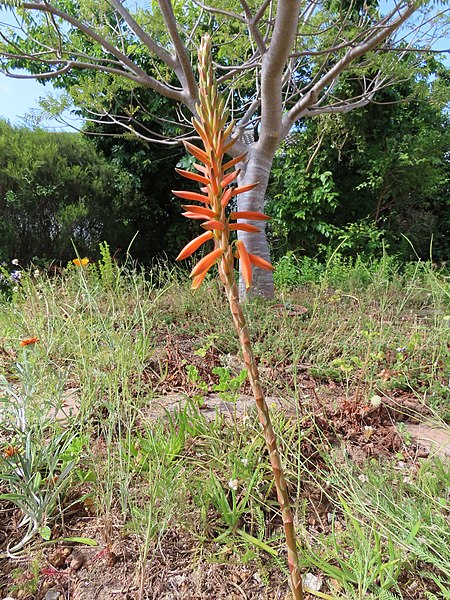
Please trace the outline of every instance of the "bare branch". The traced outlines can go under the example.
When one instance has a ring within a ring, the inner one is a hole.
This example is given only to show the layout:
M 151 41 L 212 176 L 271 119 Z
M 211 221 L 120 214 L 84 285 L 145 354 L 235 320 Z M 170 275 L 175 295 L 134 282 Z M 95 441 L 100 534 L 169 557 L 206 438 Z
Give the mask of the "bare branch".
M 87 118 L 88 122 L 104 125 L 115 125 L 119 126 L 124 130 L 124 134 L 111 134 L 115 137 L 122 137 L 127 132 L 131 133 L 136 137 L 144 141 L 169 146 L 181 146 L 182 140 L 189 141 L 198 141 L 198 135 L 185 135 L 170 137 L 161 134 L 145 126 L 135 118 L 122 115 L 118 115 L 105 111 L 100 113 L 87 109 L 87 111 L 91 116 Z M 94 133 L 93 135 L 99 135 Z
M 149 75 L 133 61 L 106 40 L 93 29 L 74 17 L 56 7 L 46 3 L 24 2 L 21 6 L 25 9 L 34 10 L 55 15 L 74 26 L 88 37 L 95 41 L 113 56 L 115 56 L 122 65 L 131 72 L 128 75 L 134 74 L 136 82 L 142 85 L 153 89 L 162 95 L 171 98 L 181 101 L 185 100 L 183 90 L 174 89 L 158 81 Z M 127 70 L 119 72 L 123 76 L 127 76 Z
M 393 80 L 386 77 L 381 77 L 381 74 L 378 74 L 373 81 L 369 83 L 361 93 L 351 98 L 341 99 L 336 99 L 336 102 L 324 106 L 316 105 L 308 109 L 306 109 L 305 116 L 316 116 L 322 114 L 329 114 L 346 113 L 352 110 L 363 107 L 370 103 L 373 103 L 375 94 L 384 89 L 392 85 Z
M 137 76 L 125 71 L 103 65 L 78 61 L 71 61 L 44 59 L 40 57 L 35 59 L 41 64 L 52 65 L 58 65 L 65 62 L 64 66 L 48 72 L 27 75 L 25 74 L 12 72 L 7 69 L 1 69 L 0 71 L 12 79 L 51 79 L 63 74 L 75 68 L 101 71 L 107 73 L 123 77 L 133 81 L 137 84 L 143 85 L 141 79 Z M 3 54 L 7 58 L 17 59 L 18 58 L 32 61 L 35 60 L 33 56 L 22 55 Z
M 272 0 L 265 0 L 257 11 L 253 18 L 256 25 L 259 21 L 260 21 L 266 10 L 268 6 L 272 4 Z
M 250 8 L 245 0 L 239 0 L 242 6 L 245 14 L 249 30 L 255 42 L 260 54 L 263 55 L 266 51 L 266 45 L 262 37 Z
M 247 126 L 250 122 L 251 118 L 260 107 L 261 103 L 259 98 L 256 98 L 251 104 L 243 116 L 239 121 L 238 125 L 236 126 L 235 131 L 236 136 L 240 137 Z
M 181 39 L 175 17 L 173 11 L 171 0 L 157 0 L 172 41 L 180 68 L 175 69 L 178 77 L 183 84 L 186 93 L 185 104 L 193 106 L 197 98 L 197 85 L 188 53 Z
M 228 71 L 223 76 L 216 78 L 219 84 L 223 83 L 228 80 L 233 79 L 240 73 L 262 67 L 262 63 L 260 59 L 259 55 L 253 55 L 248 61 L 240 65 L 235 66 L 225 67 L 221 65 L 215 64 L 216 68 Z M 255 60 L 258 59 L 258 61 Z
M 306 110 L 312 108 L 317 102 L 320 94 L 326 86 L 330 84 L 354 61 L 379 45 L 404 23 L 417 9 L 417 3 L 411 3 L 405 9 L 393 22 L 389 23 L 387 20 L 390 15 L 381 19 L 379 23 L 368 32 L 366 39 L 353 48 L 349 49 L 344 56 L 318 80 L 308 93 L 299 100 L 283 119 L 283 136 L 287 135 L 295 121 L 305 114 Z M 389 14 L 394 14 L 398 11 L 398 7 Z
M 197 0 L 193 0 L 194 4 L 206 12 L 213 14 L 220 14 L 229 18 L 237 20 L 242 22 L 246 22 L 246 19 L 240 15 L 238 15 L 227 10 L 209 6 L 202 3 Z
M 174 70 L 176 66 L 176 62 L 169 52 L 155 42 L 142 28 L 125 8 L 120 0 L 107 0 L 111 5 L 124 20 L 133 32 L 144 45 L 159 58 L 170 67 Z

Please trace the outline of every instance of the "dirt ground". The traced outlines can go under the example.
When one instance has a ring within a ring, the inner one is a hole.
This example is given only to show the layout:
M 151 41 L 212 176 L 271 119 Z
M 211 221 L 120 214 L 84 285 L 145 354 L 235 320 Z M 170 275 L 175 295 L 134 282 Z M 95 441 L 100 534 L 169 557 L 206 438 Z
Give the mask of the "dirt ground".
M 24 579 L 38 577 L 38 592 L 31 594 L 22 592 L 9 595 L 8 600 L 222 600 L 279 600 L 289 598 L 286 573 L 253 560 L 243 565 L 233 554 L 232 548 L 224 549 L 222 562 L 213 562 L 199 549 L 197 540 L 184 531 L 169 529 L 164 538 L 149 549 L 145 569 L 141 568 L 138 541 L 131 535 L 125 536 L 120 518 L 108 522 L 79 505 L 66 518 L 64 536 L 91 538 L 100 541 L 100 546 L 92 548 L 67 543 L 31 551 L 16 559 L 0 558 L 0 599 L 5 600 L 13 569 L 22 569 Z M 341 387 L 331 382 L 318 388 L 317 383 L 305 373 L 299 385 L 302 395 L 308 399 L 308 418 L 326 437 L 340 440 L 349 458 L 359 464 L 371 457 L 390 457 L 401 450 L 407 462 L 434 453 L 450 457 L 450 440 L 447 431 L 431 424 L 429 411 L 410 394 L 400 391 L 374 398 L 370 404 L 348 402 Z M 218 410 L 230 420 L 252 414 L 253 401 L 250 396 L 240 396 L 230 413 L 230 404 L 222 401 L 218 394 L 206 394 L 201 410 L 206 418 L 213 418 Z M 179 408 L 187 401 L 186 396 L 177 392 L 177 381 L 171 381 L 151 403 L 144 414 L 146 420 L 153 421 Z M 3 500 L 0 504 L 0 553 L 4 550 L 13 537 L 20 515 Z M 302 490 L 314 508 L 307 525 L 316 528 L 326 521 L 327 507 L 320 498 L 315 498 L 316 489 Z M 274 395 L 267 399 L 270 405 L 292 417 L 302 413 L 302 406 L 297 406 L 293 400 Z M 56 418 L 64 419 L 68 413 L 76 413 L 78 406 L 77 390 L 67 390 L 64 410 Z M 412 439 L 406 448 L 398 429 L 398 422 L 403 422 Z M 411 595 L 406 591 L 405 599 L 422 600 L 412 588 Z M 32 572 L 33 559 L 38 566 L 38 574 Z M 305 593 L 305 600 L 312 600 L 313 596 Z

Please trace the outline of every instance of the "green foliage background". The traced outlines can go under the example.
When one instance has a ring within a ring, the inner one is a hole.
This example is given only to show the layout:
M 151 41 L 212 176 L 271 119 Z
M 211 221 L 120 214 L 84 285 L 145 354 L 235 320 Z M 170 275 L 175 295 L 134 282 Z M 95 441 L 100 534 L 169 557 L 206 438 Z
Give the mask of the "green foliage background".
M 386 249 L 404 260 L 430 257 L 444 263 L 450 252 L 450 134 L 448 105 L 450 98 L 449 69 L 435 58 L 424 57 L 421 69 L 410 79 L 384 91 L 375 102 L 361 110 L 304 120 L 276 155 L 268 195 L 268 212 L 272 217 L 270 229 L 274 259 L 290 253 L 326 260 L 337 247 L 342 255 L 350 257 L 379 258 Z M 124 253 L 133 239 L 132 255 L 144 263 L 163 253 L 171 259 L 191 236 L 189 223 L 180 216 L 180 208 L 170 191 L 187 183 L 179 181 L 174 169 L 180 162 L 187 169 L 185 152 L 178 146 L 149 144 L 106 123 L 87 124 L 84 134 L 50 133 L 38 128 L 14 127 L 0 120 L 0 259 L 18 258 L 23 265 L 34 257 L 64 262 L 73 257 L 75 244 L 79 253 L 97 257 L 99 242 L 106 240 L 113 253 Z M 145 90 L 131 92 L 126 88 L 113 88 L 117 111 L 128 100 L 130 113 L 139 113 L 142 126 L 161 136 L 178 134 L 176 104 Z
M 179 207 L 172 200 L 170 190 L 173 185 L 174 167 L 180 156 L 180 150 L 150 150 L 140 142 L 121 140 L 114 142 L 112 138 L 97 138 L 97 144 L 79 134 L 67 133 L 52 133 L 39 129 L 31 130 L 24 127 L 13 127 L 4 121 L 0 121 L 0 253 L 1 259 L 18 258 L 23 265 L 34 257 L 65 262 L 74 256 L 73 243 L 80 254 L 97 255 L 99 242 L 106 239 L 114 252 L 119 249 L 125 251 L 133 237 L 139 231 L 133 250 L 137 258 L 148 260 L 163 250 L 177 252 L 177 225 L 182 232 L 184 224 L 179 214 Z
M 314 120 L 305 120 L 277 156 L 273 167 L 268 211 L 272 218 L 272 242 L 280 255 L 293 250 L 301 254 L 322 256 L 339 245 L 342 251 L 353 256 L 363 254 L 379 256 L 386 246 L 406 260 L 419 256 L 428 260 L 432 248 L 433 259 L 444 261 L 450 252 L 450 128 L 448 108 L 450 99 L 449 69 L 434 58 L 424 58 L 421 70 L 414 72 L 411 79 L 386 90 L 365 108 L 345 114 L 324 115 Z

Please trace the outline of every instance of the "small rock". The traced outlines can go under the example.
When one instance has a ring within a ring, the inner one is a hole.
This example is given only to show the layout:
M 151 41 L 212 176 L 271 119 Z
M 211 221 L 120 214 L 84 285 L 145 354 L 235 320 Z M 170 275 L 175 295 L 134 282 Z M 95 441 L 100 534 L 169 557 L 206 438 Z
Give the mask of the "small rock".
M 58 600 L 61 598 L 61 594 L 57 589 L 53 588 L 49 590 L 45 593 L 44 600 Z
M 56 568 L 62 568 L 66 566 L 66 557 L 63 552 L 62 550 L 57 550 L 57 551 L 53 553 L 49 559 L 50 564 Z
M 373 397 L 372 395 L 371 401 L 370 399 L 371 404 L 374 408 L 378 408 L 382 403 L 382 398 L 378 395 L 374 395 Z
M 313 574 L 311 573 L 306 573 L 303 578 L 303 581 L 304 587 L 310 589 L 308 590 L 316 591 L 320 591 L 321 588 L 323 584 L 322 580 Z
M 80 553 L 73 553 L 70 560 L 69 565 L 69 566 L 73 571 L 77 571 L 81 569 L 81 568 L 84 564 L 86 560 L 86 558 Z

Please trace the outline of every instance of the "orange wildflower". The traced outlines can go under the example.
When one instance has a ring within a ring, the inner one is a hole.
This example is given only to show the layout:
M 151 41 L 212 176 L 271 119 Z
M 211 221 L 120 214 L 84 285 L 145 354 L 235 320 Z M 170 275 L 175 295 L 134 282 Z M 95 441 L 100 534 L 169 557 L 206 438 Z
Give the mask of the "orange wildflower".
M 191 277 L 195 277 L 203 273 L 208 271 L 217 261 L 219 257 L 223 254 L 223 250 L 221 248 L 217 248 L 211 252 L 200 260 L 194 268 L 191 273 Z
M 86 266 L 89 262 L 89 259 L 86 257 L 81 259 L 77 258 L 72 260 L 73 264 L 78 267 L 82 267 Z
M 202 216 L 205 215 L 208 219 L 216 217 L 216 213 L 212 210 L 205 207 L 194 205 L 182 205 L 182 207 L 186 212 L 201 214 Z
M 252 269 L 250 256 L 244 244 L 241 240 L 236 240 L 236 247 L 238 251 L 238 256 L 241 263 L 242 274 L 247 290 L 251 287 L 252 283 Z
M 273 271 L 274 269 L 273 265 L 264 259 L 256 255 L 249 253 L 249 257 L 252 264 L 262 269 L 266 270 Z
M 15 446 L 8 446 L 3 450 L 3 454 L 4 458 L 10 458 L 13 456 L 17 455 L 19 452 L 19 448 L 18 448 Z
M 188 257 L 204 243 L 208 240 L 213 238 L 213 232 L 209 231 L 197 237 L 186 245 L 176 258 L 176 260 L 182 260 Z
M 204 271 L 203 273 L 199 275 L 194 277 L 193 280 L 191 287 L 191 289 L 195 290 L 199 288 L 201 285 L 207 273 L 207 271 Z
M 271 218 L 263 213 L 255 211 L 240 211 L 236 212 L 230 212 L 230 220 L 238 219 L 261 220 L 268 220 Z
M 257 233 L 261 231 L 259 228 L 251 224 L 247 223 L 233 223 L 235 224 L 230 224 L 229 229 L 231 231 L 243 231 L 253 233 Z
M 23 347 L 30 345 L 32 345 L 40 341 L 38 337 L 29 337 L 31 338 L 24 339 L 20 341 L 20 346 Z

